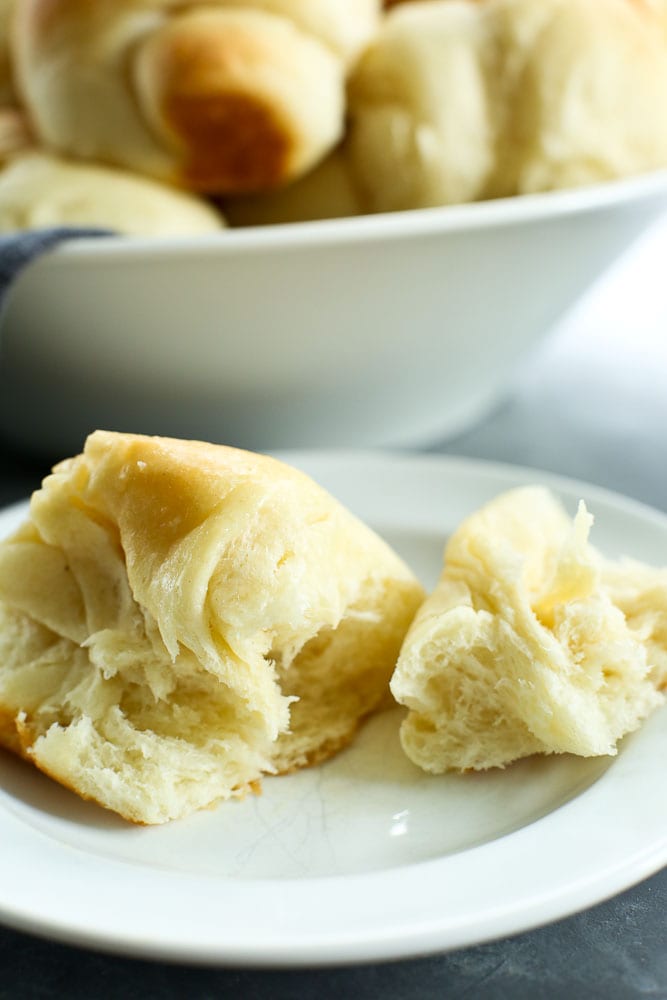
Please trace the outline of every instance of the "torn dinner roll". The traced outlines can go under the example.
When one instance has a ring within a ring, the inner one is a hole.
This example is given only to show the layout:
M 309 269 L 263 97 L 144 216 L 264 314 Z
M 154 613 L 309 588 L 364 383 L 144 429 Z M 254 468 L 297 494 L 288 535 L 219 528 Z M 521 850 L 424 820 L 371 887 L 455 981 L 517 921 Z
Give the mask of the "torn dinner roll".
M 424 594 L 418 581 L 388 545 L 304 474 L 269 457 L 202 443 L 97 431 L 88 438 L 83 454 L 59 464 L 32 498 L 28 522 L 0 546 L 0 742 L 79 794 L 137 823 L 158 824 L 243 793 L 263 774 L 288 771 L 323 760 L 350 742 L 361 720 L 384 698 L 403 636 Z
M 416 764 L 431 772 L 502 767 L 521 757 L 539 753 L 571 753 L 586 756 L 614 754 L 619 740 L 665 700 L 659 689 L 667 683 L 667 570 L 605 559 L 587 541 L 592 518 L 582 503 L 573 523 L 558 500 L 543 487 L 525 487 L 504 494 L 465 520 L 447 543 L 442 578 L 417 615 L 406 638 L 391 683 L 393 696 L 410 710 L 400 730 L 403 749 Z

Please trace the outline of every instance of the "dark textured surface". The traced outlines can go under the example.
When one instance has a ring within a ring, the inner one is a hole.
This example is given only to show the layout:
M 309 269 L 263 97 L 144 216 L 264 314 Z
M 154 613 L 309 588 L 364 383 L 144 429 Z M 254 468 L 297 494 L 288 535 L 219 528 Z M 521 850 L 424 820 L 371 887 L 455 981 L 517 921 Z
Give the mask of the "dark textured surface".
M 49 464 L 46 459 L 42 461 L 27 459 L 14 452 L 0 437 L 0 505 L 4 506 L 25 499 L 33 489 L 38 486 L 42 477 L 49 471 Z
M 495 942 L 449 954 L 377 966 L 291 971 L 208 969 L 130 960 L 76 949 L 0 928 L 0 999 L 65 997 L 74 1000 L 123 997 L 127 1000 L 238 997 L 248 1000 L 283 1000 L 311 997 L 393 998 L 499 1000 L 631 1000 L 635 998 L 667 998 L 667 873 L 666 869 L 640 885 L 585 912 L 506 941 Z M 636 256 L 619 268 L 526 367 L 506 400 L 480 426 L 435 450 L 530 465 L 604 485 L 667 511 L 667 290 L 662 275 L 667 233 L 652 244 L 652 255 Z M 26 496 L 48 469 L 48 461 L 27 460 L 0 445 L 0 502 L 4 504 Z
M 246 1000 L 297 1000 L 304 997 L 352 997 L 362 1000 L 384 997 L 430 1000 L 453 997 L 474 1000 L 562 1000 L 573 997 L 588 1000 L 628 1000 L 635 997 L 667 997 L 667 870 L 651 880 L 594 909 L 518 937 L 440 956 L 377 966 L 292 971 L 213 969 L 161 964 L 112 957 L 46 942 L 9 930 L 0 930 L 0 999 L 61 997 L 82 1000 L 122 997 L 126 1000 L 174 1000 L 187 997 L 191 1000 L 238 996 Z

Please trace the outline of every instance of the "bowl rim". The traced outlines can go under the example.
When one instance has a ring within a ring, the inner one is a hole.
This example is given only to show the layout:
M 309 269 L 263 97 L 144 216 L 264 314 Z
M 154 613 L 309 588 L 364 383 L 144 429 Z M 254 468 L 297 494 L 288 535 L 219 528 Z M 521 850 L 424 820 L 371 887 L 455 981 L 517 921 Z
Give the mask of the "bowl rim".
M 71 258 L 94 261 L 150 256 L 166 257 L 191 253 L 216 255 L 274 249 L 294 249 L 355 243 L 373 243 L 432 235 L 533 224 L 539 221 L 578 215 L 645 200 L 664 198 L 667 207 L 667 168 L 633 176 L 575 188 L 506 197 L 486 201 L 324 220 L 306 221 L 223 229 L 218 233 L 176 237 L 131 237 L 115 234 L 74 239 L 58 245 L 47 257 L 54 262 Z

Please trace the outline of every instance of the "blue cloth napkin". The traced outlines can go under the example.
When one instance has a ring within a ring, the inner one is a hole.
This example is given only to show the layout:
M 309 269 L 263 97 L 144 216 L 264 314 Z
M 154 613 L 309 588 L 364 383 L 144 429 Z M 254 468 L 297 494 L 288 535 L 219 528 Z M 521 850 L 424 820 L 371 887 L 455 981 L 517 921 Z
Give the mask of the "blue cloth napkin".
M 0 310 L 4 303 L 7 292 L 13 281 L 26 266 L 37 257 L 47 252 L 66 240 L 87 237 L 110 235 L 108 230 L 60 227 L 50 229 L 19 232 L 0 236 Z

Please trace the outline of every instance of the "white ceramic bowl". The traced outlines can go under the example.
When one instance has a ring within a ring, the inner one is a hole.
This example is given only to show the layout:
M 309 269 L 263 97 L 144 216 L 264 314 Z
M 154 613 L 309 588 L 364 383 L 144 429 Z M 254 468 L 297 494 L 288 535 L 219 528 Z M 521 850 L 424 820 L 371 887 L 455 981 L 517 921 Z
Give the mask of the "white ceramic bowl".
M 95 426 L 211 439 L 253 448 L 350 445 L 416 445 L 443 438 L 465 428 L 495 401 L 520 361 L 667 204 L 667 172 L 586 189 L 389 215 L 238 230 L 193 240 L 89 240 L 68 244 L 30 266 L 14 286 L 2 324 L 0 424 L 17 444 L 62 453 L 78 450 L 86 433 Z

